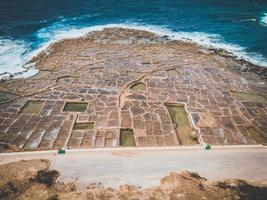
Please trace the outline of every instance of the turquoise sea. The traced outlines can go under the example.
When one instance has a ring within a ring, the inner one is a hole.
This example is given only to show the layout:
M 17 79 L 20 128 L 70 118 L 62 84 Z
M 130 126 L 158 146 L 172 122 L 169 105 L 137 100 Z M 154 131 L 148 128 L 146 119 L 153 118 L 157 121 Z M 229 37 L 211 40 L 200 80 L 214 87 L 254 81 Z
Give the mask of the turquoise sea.
M 137 0 L 133 1 L 125 0 L 34 0 L 0 0 L 0 78 L 5 76 L 8 73 L 13 73 L 25 71 L 23 67 L 28 60 L 53 42 L 62 39 L 82 36 L 90 31 L 103 29 L 105 27 L 124 27 L 148 30 L 163 35 L 168 35 L 174 39 L 189 40 L 203 45 L 226 49 L 237 57 L 245 59 L 255 64 L 267 66 L 267 0 L 224 0 L 220 1 L 216 0 Z M 22 76 L 29 76 L 36 71 L 32 70 Z

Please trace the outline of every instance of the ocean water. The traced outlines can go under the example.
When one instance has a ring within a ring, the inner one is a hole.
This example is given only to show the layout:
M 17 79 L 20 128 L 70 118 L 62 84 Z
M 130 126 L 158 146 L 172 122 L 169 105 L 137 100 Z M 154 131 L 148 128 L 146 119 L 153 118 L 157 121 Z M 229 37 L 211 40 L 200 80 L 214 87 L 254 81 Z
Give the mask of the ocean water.
M 186 40 L 190 39 L 192 41 L 202 45 L 225 49 L 240 58 L 243 58 L 253 63 L 267 67 L 267 0 L 224 0 L 220 1 L 216 0 L 137 0 L 133 1 L 125 0 L 44 0 L 36 0 L 32 1 L 24 0 L 0 0 L 0 78 L 5 77 L 7 72 L 13 74 L 19 72 L 28 71 L 16 77 L 26 77 L 38 72 L 25 64 L 28 60 L 41 51 L 46 49 L 51 43 L 65 38 L 73 38 L 82 36 L 90 31 L 96 30 L 100 30 L 106 27 L 120 27 L 133 28 L 151 31 L 163 35 L 169 35 L 172 39 Z

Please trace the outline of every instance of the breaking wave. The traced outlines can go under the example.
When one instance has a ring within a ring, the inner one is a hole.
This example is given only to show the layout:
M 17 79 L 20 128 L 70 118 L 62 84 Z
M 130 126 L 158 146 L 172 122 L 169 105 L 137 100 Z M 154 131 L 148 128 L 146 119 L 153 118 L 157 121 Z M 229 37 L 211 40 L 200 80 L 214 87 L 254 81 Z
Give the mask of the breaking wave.
M 261 25 L 266 26 L 267 26 L 267 13 L 263 13 L 263 15 L 260 20 Z
M 15 73 L 21 71 L 22 69 L 20 68 L 23 63 L 25 62 L 25 58 L 24 56 L 27 51 L 27 45 L 22 41 L 16 41 L 9 39 L 0 38 L 0 74 L 5 73 Z
M 217 34 L 210 34 L 202 32 L 184 32 L 180 31 L 176 32 L 164 27 L 151 25 L 146 25 L 135 23 L 133 23 L 98 25 L 90 27 L 81 28 L 73 27 L 69 27 L 60 23 L 55 23 L 50 26 L 43 28 L 36 32 L 35 36 L 37 40 L 40 43 L 35 49 L 31 50 L 30 45 L 22 41 L 14 41 L 10 39 L 6 39 L 0 38 L 0 79 L 2 78 L 4 73 L 15 74 L 25 71 L 25 63 L 42 51 L 47 50 L 50 44 L 61 40 L 81 37 L 85 36 L 88 32 L 95 31 L 100 31 L 106 28 L 113 28 L 117 27 L 134 29 L 148 31 L 152 32 L 161 36 L 168 36 L 170 39 L 196 43 L 207 47 L 223 49 L 231 53 L 239 59 L 244 59 L 254 64 L 262 66 L 267 66 L 267 59 L 261 55 L 256 53 L 248 53 L 245 48 L 238 45 L 225 42 L 224 38 Z M 27 77 L 32 75 L 37 72 L 37 70 L 30 72 L 16 77 Z
M 174 40 L 180 40 L 188 42 L 193 42 L 203 46 L 208 47 L 214 48 L 223 49 L 231 53 L 235 56 L 240 59 L 244 59 L 254 64 L 262 66 L 267 66 L 267 59 L 261 55 L 256 53 L 250 53 L 246 52 L 246 48 L 240 46 L 235 44 L 225 42 L 224 38 L 217 34 L 210 34 L 202 32 L 184 32 L 180 31 L 176 32 L 164 27 L 151 25 L 144 25 L 136 23 L 126 23 L 122 24 L 116 24 L 98 25 L 90 27 L 82 28 L 74 28 L 57 25 L 42 29 L 37 32 L 37 37 L 42 40 L 48 40 L 42 47 L 37 50 L 33 52 L 32 56 L 37 55 L 41 51 L 47 48 L 50 44 L 61 40 L 66 39 L 76 38 L 84 36 L 89 32 L 96 31 L 100 31 L 106 28 L 125 28 L 141 30 L 152 32 L 158 35 L 163 36 L 167 36 Z

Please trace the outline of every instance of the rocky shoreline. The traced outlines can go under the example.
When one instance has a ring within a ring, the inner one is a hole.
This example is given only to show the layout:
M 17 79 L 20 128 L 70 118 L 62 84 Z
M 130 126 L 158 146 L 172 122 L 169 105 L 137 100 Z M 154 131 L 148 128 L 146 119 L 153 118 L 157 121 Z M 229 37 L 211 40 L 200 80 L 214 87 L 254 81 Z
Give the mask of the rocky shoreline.
M 266 79 L 267 73 L 267 67 L 256 65 L 242 58 L 239 58 L 226 50 L 219 48 L 210 47 L 206 46 L 202 46 L 198 44 L 193 42 L 192 40 L 188 39 L 184 38 L 185 43 L 193 44 L 199 47 L 201 52 L 208 55 L 219 55 L 223 57 L 232 59 L 233 60 L 238 63 L 238 66 L 236 66 L 232 69 L 236 72 L 243 73 L 247 73 L 247 72 L 256 74 L 261 77 L 261 78 Z M 35 62 L 34 62 L 39 55 L 40 54 L 48 54 L 53 51 L 51 51 L 50 46 L 52 46 L 65 40 L 76 40 L 74 39 L 62 39 L 50 45 L 35 56 L 30 59 L 22 68 L 26 69 L 25 70 L 20 72 L 14 73 L 5 72 L 1 74 L 0 73 L 1 81 L 5 81 L 10 80 L 14 78 L 20 78 L 20 76 L 23 76 L 31 70 L 36 70 L 35 66 Z M 170 41 L 178 41 L 180 40 L 171 39 L 168 35 L 164 35 L 162 36 L 155 36 L 159 39 L 158 40 L 157 42 Z M 84 38 L 89 37 L 86 35 L 85 36 L 80 38 Z M 34 74 L 30 75 L 34 77 Z M 95 32 L 99 32 L 97 31 L 92 31 Z M 116 29 L 118 28 L 114 28 L 112 29 Z M 142 32 L 146 32 L 148 31 L 144 31 Z M 156 35 L 155 33 L 152 34 Z
M 208 49 L 192 43 L 171 40 L 166 36 L 158 36 L 153 33 L 131 29 L 113 28 L 108 28 L 101 31 L 90 32 L 85 37 L 60 41 L 51 45 L 48 52 L 42 52 L 32 59 L 28 64 L 35 64 L 39 71 L 35 76 L 25 79 L 18 79 L 3 81 L 0 85 L 0 142 L 15 145 L 20 148 L 36 149 L 81 148 L 116 147 L 124 145 L 122 140 L 125 130 L 129 136 L 126 140 L 132 140 L 131 144 L 137 146 L 163 146 L 203 144 L 221 145 L 267 143 L 266 131 L 267 127 L 267 90 L 266 86 L 267 68 L 256 66 L 244 60 L 238 60 L 222 50 Z

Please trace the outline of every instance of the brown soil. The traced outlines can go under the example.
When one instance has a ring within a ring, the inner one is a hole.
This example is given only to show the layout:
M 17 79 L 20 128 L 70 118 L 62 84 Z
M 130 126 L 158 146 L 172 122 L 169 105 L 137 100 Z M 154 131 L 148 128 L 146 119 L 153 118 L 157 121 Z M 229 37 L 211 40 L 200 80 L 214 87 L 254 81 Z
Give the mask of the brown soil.
M 50 164 L 50 160 L 32 160 L 28 161 L 20 160 L 22 161 L 5 164 L 0 166 L 0 199 L 6 200 L 17 199 L 45 199 L 49 198 L 49 196 L 53 194 L 53 189 L 52 185 L 54 185 L 55 181 L 59 174 L 56 170 L 49 171 Z
M 22 151 L 19 149 L 19 148 L 14 145 L 7 144 L 2 142 L 0 142 L 0 153 L 16 152 Z
M 118 189 L 109 188 L 105 187 L 100 184 L 93 184 L 87 187 L 87 189 L 82 191 L 75 191 L 75 185 L 72 183 L 66 184 L 60 183 L 56 183 L 56 179 L 60 174 L 54 170 L 49 170 L 50 164 L 49 160 L 35 160 L 23 161 L 6 164 L 0 166 L 0 199 L 51 199 L 62 199 L 66 200 L 71 199 L 81 200 L 86 199 L 96 199 L 100 200 L 107 199 L 147 199 L 152 200 L 165 199 L 169 199 L 173 200 L 177 199 L 182 200 L 193 199 L 207 199 L 211 200 L 226 199 L 267 199 L 267 186 L 247 182 L 242 180 L 232 179 L 217 182 L 208 180 L 195 173 L 192 173 L 185 171 L 178 174 L 173 172 L 160 180 L 160 184 L 161 185 L 149 188 L 143 188 L 127 185 L 120 186 Z

